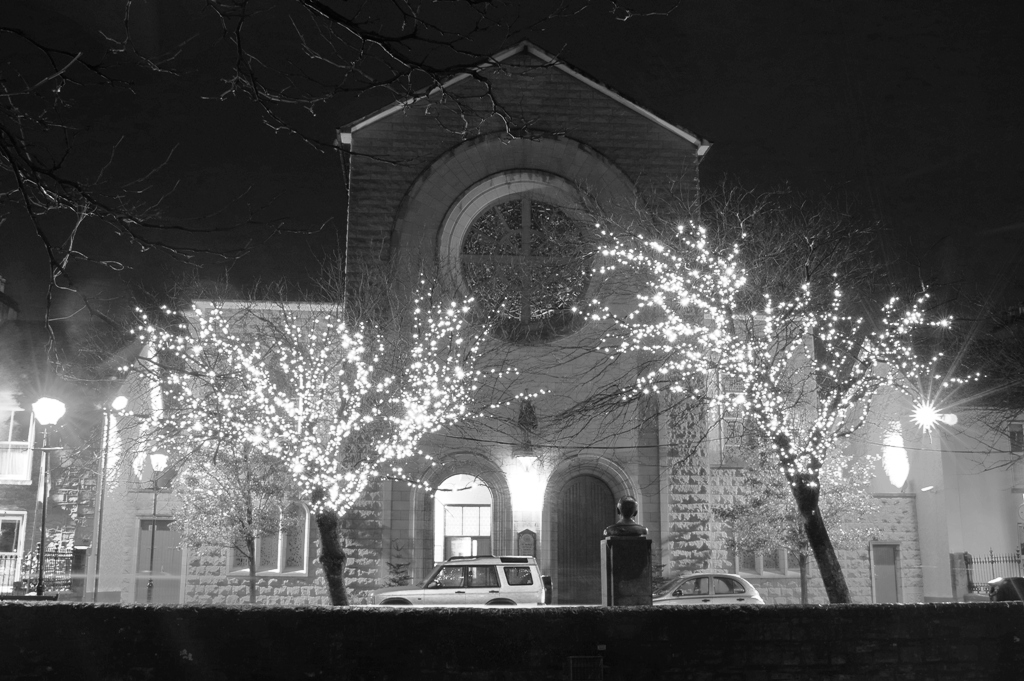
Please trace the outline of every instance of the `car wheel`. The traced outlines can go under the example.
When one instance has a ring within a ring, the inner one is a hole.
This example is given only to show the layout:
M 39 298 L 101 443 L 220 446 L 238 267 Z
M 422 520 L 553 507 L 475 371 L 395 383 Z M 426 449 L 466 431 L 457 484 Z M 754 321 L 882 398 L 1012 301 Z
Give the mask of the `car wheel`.
M 411 602 L 403 599 L 389 599 L 384 601 L 379 605 L 398 606 L 406 606 L 411 605 Z
M 494 600 L 487 603 L 486 605 L 491 606 L 514 606 L 518 605 L 514 602 L 506 599 L 501 599 L 499 600 Z

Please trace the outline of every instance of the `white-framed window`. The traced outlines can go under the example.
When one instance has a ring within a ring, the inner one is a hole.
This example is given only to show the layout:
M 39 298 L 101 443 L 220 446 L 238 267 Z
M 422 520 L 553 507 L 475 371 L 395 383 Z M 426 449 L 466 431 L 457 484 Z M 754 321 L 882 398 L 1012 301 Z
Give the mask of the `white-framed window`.
M 734 571 L 738 574 L 749 576 L 777 577 L 799 575 L 799 554 L 782 549 L 770 551 L 758 552 L 741 549 L 733 553 Z
M 479 479 L 469 474 L 458 474 L 445 479 L 435 491 L 433 523 L 434 535 L 433 562 L 438 563 L 454 556 L 488 555 L 492 553 L 491 537 L 492 511 L 493 500 L 489 488 Z
M 717 465 L 724 467 L 744 467 L 748 454 L 757 447 L 756 427 L 751 416 L 746 413 L 739 401 L 743 388 L 741 378 L 718 374 L 716 392 L 722 397 L 717 410 L 716 435 L 713 440 L 714 444 L 713 448 L 718 455 Z
M 487 555 L 491 553 L 491 505 L 462 504 L 460 505 L 445 505 L 444 510 L 444 525 L 445 557 Z
M 31 484 L 34 425 L 31 412 L 26 410 L 0 407 L 0 484 Z
M 26 513 L 0 512 L 0 593 L 11 593 L 15 582 L 21 580 L 21 566 L 23 555 L 25 519 Z
M 308 509 L 302 504 L 297 502 L 286 505 L 281 512 L 281 527 L 277 533 L 260 537 L 255 540 L 256 571 L 261 575 L 281 575 L 304 576 L 308 575 L 310 558 L 310 515 Z M 235 575 L 248 575 L 249 569 L 248 559 L 245 551 L 232 548 L 229 553 L 230 574 Z

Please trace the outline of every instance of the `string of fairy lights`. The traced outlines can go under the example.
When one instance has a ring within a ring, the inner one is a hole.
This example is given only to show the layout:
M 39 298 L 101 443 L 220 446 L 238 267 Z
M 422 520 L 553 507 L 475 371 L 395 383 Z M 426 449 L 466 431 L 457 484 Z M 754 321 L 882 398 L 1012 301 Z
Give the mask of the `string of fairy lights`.
M 165 308 L 157 322 L 144 318 L 137 336 L 155 350 L 149 369 L 162 397 L 142 424 L 151 446 L 181 460 L 201 453 L 209 457 L 240 443 L 283 460 L 311 510 L 347 511 L 376 477 L 399 479 L 430 491 L 420 476 L 405 468 L 414 458 L 416 472 L 433 459 L 419 448 L 424 437 L 479 414 L 469 412 L 483 377 L 481 336 L 467 331 L 471 301 L 436 304 L 423 281 L 404 331 L 346 322 L 339 310 L 283 305 L 228 309 L 217 305 L 197 307 L 184 316 Z M 608 353 L 641 353 L 661 359 L 638 376 L 636 390 L 644 394 L 667 390 L 687 399 L 749 416 L 771 444 L 780 470 L 791 486 L 817 491 L 822 464 L 841 438 L 849 437 L 865 422 L 872 399 L 887 385 L 906 393 L 922 405 L 921 381 L 934 377 L 940 354 L 922 362 L 914 351 L 913 335 L 925 327 L 949 325 L 949 319 L 929 320 L 923 312 L 925 295 L 907 302 L 893 297 L 881 308 L 881 322 L 870 328 L 862 318 L 848 315 L 840 287 L 833 281 L 824 306 L 818 305 L 811 284 L 804 284 L 788 301 L 765 297 L 759 310 L 741 309 L 740 298 L 747 280 L 738 245 L 724 250 L 712 249 L 702 226 L 681 224 L 671 242 L 603 233 L 601 276 L 623 269 L 645 275 L 633 309 L 621 316 L 594 300 L 589 311 L 594 320 L 615 321 L 623 333 Z M 515 373 L 515 367 L 486 370 L 489 374 Z
M 834 279 L 825 306 L 816 306 L 815 291 L 807 282 L 789 300 L 775 300 L 766 295 L 760 309 L 744 310 L 738 304 L 748 276 L 738 261 L 739 245 L 718 252 L 709 246 L 705 228 L 691 223 L 679 226 L 670 244 L 637 235 L 625 238 L 606 232 L 602 274 L 609 275 L 621 266 L 644 275 L 645 290 L 637 295 L 638 309 L 617 317 L 609 307 L 593 301 L 593 318 L 616 321 L 625 332 L 619 345 L 607 351 L 617 353 L 638 352 L 664 359 L 638 378 L 637 390 L 644 393 L 666 390 L 749 416 L 771 444 L 780 470 L 791 486 L 817 492 L 823 462 L 840 440 L 853 434 L 866 421 L 873 398 L 886 386 L 897 389 L 921 404 L 920 377 L 933 376 L 941 354 L 922 361 L 914 350 L 913 335 L 928 327 L 948 327 L 950 319 L 929 320 L 923 311 L 927 295 L 908 301 L 893 297 L 882 306 L 880 323 L 870 328 L 863 318 L 847 315 L 842 290 Z M 946 384 L 975 378 L 944 378 Z
M 470 406 L 485 371 L 477 368 L 482 344 L 466 330 L 471 301 L 436 304 L 423 292 L 416 297 L 410 326 L 406 332 L 347 323 L 337 311 L 302 309 L 285 305 L 255 309 L 194 308 L 184 317 L 164 308 L 160 324 L 144 318 L 137 335 L 156 350 L 150 368 L 162 394 L 161 405 L 142 420 L 150 448 L 168 453 L 173 459 L 215 457 L 218 450 L 243 443 L 284 461 L 304 498 L 314 512 L 328 509 L 342 513 L 353 505 L 373 479 L 386 475 L 422 487 L 403 468 L 408 459 L 431 463 L 431 457 L 418 449 L 423 437 L 470 416 Z

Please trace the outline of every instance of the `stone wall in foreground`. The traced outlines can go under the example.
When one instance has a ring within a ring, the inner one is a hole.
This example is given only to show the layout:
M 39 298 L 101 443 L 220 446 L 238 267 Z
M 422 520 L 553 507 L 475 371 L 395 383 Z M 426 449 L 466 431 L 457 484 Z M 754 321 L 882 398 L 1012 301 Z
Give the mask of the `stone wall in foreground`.
M 1018 680 L 1024 665 L 1024 603 L 668 608 L 551 607 L 530 609 L 254 608 L 137 607 L 0 601 L 0 657 L 4 662 L 0 679 L 134 679 L 161 680 L 424 679 L 452 680 L 503 679 L 706 680 L 791 679 L 840 680 L 912 679 L 972 681 Z

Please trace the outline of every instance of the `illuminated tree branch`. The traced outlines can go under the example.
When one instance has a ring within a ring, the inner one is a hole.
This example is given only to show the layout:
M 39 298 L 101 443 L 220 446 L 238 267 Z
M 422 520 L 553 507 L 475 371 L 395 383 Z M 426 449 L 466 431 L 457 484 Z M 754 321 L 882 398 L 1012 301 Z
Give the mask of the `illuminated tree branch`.
M 150 446 L 165 449 L 179 459 L 203 458 L 214 462 L 224 449 L 245 446 L 283 461 L 304 501 L 311 507 L 322 536 L 322 562 L 334 604 L 347 604 L 342 577 L 344 557 L 337 531 L 339 520 L 377 478 L 403 479 L 417 486 L 404 469 L 409 462 L 431 460 L 418 448 L 422 438 L 472 416 L 475 395 L 484 378 L 501 374 L 478 369 L 482 338 L 471 336 L 467 322 L 468 304 L 434 301 L 424 287 L 416 298 L 409 327 L 391 328 L 344 320 L 341 308 L 301 304 L 201 305 L 194 308 L 184 320 L 168 312 L 169 329 L 146 319 L 139 337 L 158 351 L 148 369 L 161 388 L 163 402 L 145 423 Z

